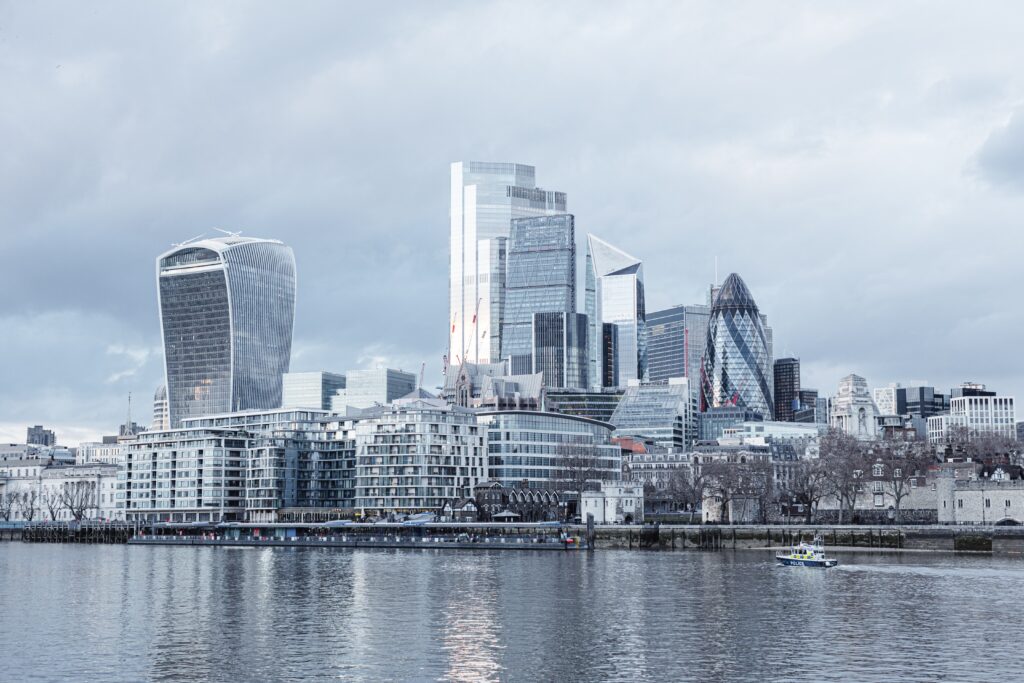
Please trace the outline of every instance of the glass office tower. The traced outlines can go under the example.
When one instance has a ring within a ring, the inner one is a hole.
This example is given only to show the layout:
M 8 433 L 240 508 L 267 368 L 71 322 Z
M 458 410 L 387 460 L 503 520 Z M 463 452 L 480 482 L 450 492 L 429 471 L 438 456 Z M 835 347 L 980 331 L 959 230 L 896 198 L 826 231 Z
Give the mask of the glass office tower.
M 505 304 L 502 325 L 502 359 L 508 360 L 511 373 L 517 375 L 543 372 L 545 385 L 549 387 L 582 387 L 580 369 L 585 367 L 585 326 L 581 337 L 576 305 L 576 260 L 574 218 L 571 214 L 512 219 L 508 248 Z
M 647 359 L 643 273 L 641 261 L 593 235 L 588 235 L 588 244 L 585 300 L 590 331 L 589 340 L 590 383 L 592 389 L 626 386 L 629 380 L 647 379 Z
M 177 428 L 183 418 L 242 410 L 271 409 L 281 406 L 283 373 L 289 370 L 296 290 L 295 260 L 291 249 L 279 241 L 230 236 L 181 244 L 157 258 L 158 299 L 164 348 L 165 371 L 170 427 Z
M 747 407 L 770 419 L 773 414 L 772 363 L 758 308 L 744 282 L 737 274 L 733 273 L 726 280 L 715 296 L 711 311 L 703 364 L 701 400 L 701 410 L 728 405 Z
M 783 358 L 774 361 L 773 367 L 774 381 L 774 400 L 775 420 L 790 422 L 796 421 L 796 412 L 801 409 L 800 398 L 800 360 L 795 358 Z
M 646 313 L 646 324 L 648 335 L 647 351 L 649 380 L 653 382 L 666 380 L 672 377 L 686 377 L 690 379 L 691 390 L 696 397 L 699 387 L 701 361 L 705 345 L 710 308 L 703 305 L 678 305 L 661 311 Z
M 501 332 L 504 304 L 506 246 L 512 219 L 566 213 L 566 193 L 541 190 L 535 186 L 535 169 L 531 166 L 513 163 L 473 162 L 456 162 L 451 165 L 450 208 L 450 274 L 449 357 L 453 364 L 498 362 L 501 351 Z

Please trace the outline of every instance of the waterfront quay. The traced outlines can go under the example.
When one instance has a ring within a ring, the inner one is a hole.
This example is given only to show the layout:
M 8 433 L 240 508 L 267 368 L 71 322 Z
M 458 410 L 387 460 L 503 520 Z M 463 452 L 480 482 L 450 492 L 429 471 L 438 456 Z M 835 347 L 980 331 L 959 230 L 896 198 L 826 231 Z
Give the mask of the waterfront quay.
M 563 525 L 556 523 L 354 523 L 336 522 L 318 523 L 138 524 L 89 522 L 85 523 L 41 523 L 0 525 L 0 541 L 22 541 L 30 543 L 125 543 L 136 545 L 372 548 L 424 548 L 450 550 L 568 550 L 707 551 L 776 549 L 820 536 L 828 547 L 862 550 L 962 552 L 1005 554 L 1024 554 L 1024 527 L 929 525 L 879 526 L 833 525 L 597 525 L 590 530 L 584 525 Z

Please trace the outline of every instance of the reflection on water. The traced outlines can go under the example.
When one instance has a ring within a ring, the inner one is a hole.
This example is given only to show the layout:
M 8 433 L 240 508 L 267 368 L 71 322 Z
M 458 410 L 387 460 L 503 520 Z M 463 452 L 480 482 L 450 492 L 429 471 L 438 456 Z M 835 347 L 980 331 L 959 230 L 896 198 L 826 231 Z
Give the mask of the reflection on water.
M 332 680 L 352 681 L 609 680 L 791 680 L 794 666 L 812 666 L 811 681 L 979 681 L 1020 679 L 1015 656 L 987 656 L 979 645 L 993 632 L 1001 643 L 1018 643 L 1024 634 L 1017 606 L 1024 597 L 1024 565 L 1020 559 L 919 554 L 842 555 L 840 567 L 829 571 L 775 566 L 769 553 L 505 552 L 450 553 L 434 550 L 247 549 L 0 544 L 0 620 L 6 645 L 0 680 L 202 680 L 225 681 Z

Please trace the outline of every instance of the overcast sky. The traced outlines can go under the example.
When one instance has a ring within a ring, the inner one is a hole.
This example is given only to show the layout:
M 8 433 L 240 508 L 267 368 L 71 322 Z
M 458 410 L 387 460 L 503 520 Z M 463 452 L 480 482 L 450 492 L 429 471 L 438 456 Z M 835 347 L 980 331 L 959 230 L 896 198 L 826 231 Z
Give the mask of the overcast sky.
M 426 361 L 428 386 L 439 382 L 447 328 L 448 171 L 454 160 L 514 161 L 536 165 L 538 185 L 565 192 L 580 233 L 593 232 L 644 260 L 649 309 L 703 301 L 718 257 L 720 277 L 739 271 L 774 327 L 776 354 L 802 358 L 804 385 L 832 394 L 840 377 L 856 371 L 873 386 L 924 379 L 944 389 L 968 378 L 1024 397 L 1020 296 L 1024 191 L 1024 9 L 1017 3 L 805 3 L 385 3 L 390 12 L 370 11 L 377 3 L 0 3 L 0 387 L 0 441 L 23 441 L 27 424 L 52 425 L 67 446 L 116 430 L 134 396 L 133 418 L 148 423 L 162 370 L 153 258 L 176 242 L 221 228 L 281 239 L 294 248 L 300 277 L 292 370 L 344 370 L 381 363 L 416 371 Z

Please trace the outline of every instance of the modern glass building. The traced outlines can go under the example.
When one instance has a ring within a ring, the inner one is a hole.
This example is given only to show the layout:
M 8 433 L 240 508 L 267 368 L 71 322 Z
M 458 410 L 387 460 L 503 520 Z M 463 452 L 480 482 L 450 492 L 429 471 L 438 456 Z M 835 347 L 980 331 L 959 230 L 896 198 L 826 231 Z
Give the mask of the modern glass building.
M 725 281 L 716 294 L 711 310 L 702 370 L 701 410 L 728 405 L 747 407 L 766 418 L 772 418 L 773 411 L 772 363 L 767 340 L 757 306 L 745 283 L 737 274 L 733 273 Z
M 293 251 L 280 241 L 231 236 L 181 244 L 157 258 L 156 265 L 170 427 L 179 427 L 182 418 L 240 410 L 277 408 L 281 403 L 283 374 L 289 370 L 296 291 L 296 275 Z
M 541 190 L 535 186 L 535 167 L 514 163 L 474 162 L 456 162 L 451 165 L 450 206 L 450 278 L 449 355 L 451 364 L 497 362 L 500 357 L 504 299 L 506 251 L 512 218 L 566 213 L 566 193 Z
M 508 361 L 512 376 L 543 372 L 546 387 L 586 387 L 585 371 L 586 343 L 585 319 L 576 313 L 576 260 L 574 218 L 570 213 L 543 217 L 513 219 L 508 246 L 505 304 L 502 322 L 502 358 Z
M 725 429 L 730 428 L 745 422 L 762 421 L 762 415 L 746 407 L 727 405 L 711 409 L 698 415 L 698 437 L 700 441 L 714 441 L 722 437 Z
M 689 381 L 685 378 L 672 378 L 665 382 L 644 384 L 635 381 L 628 386 L 611 419 L 617 437 L 629 437 L 652 441 L 659 445 L 685 451 L 697 438 L 697 429 L 695 397 L 689 387 Z
M 588 235 L 585 303 L 590 331 L 588 335 L 590 370 L 588 374 L 592 390 L 607 387 L 624 387 L 631 380 L 647 379 L 647 340 L 642 261 L 592 235 Z
M 575 416 L 529 411 L 480 412 L 477 418 L 481 428 L 487 430 L 488 476 L 506 487 L 520 487 L 560 491 L 576 489 L 575 481 L 595 479 L 612 482 L 621 479 L 621 449 L 611 441 L 612 428 L 610 424 Z
M 648 367 L 649 381 L 654 382 L 664 381 L 672 377 L 688 377 L 691 382 L 691 388 L 695 393 L 699 390 L 701 363 L 707 332 L 710 307 L 702 305 L 678 305 L 661 311 L 651 312 L 646 315 Z
M 340 390 L 346 388 L 346 376 L 335 373 L 319 371 L 315 372 L 285 373 L 282 379 L 282 408 L 316 408 L 324 410 L 330 410 L 332 397 Z
M 417 384 L 417 378 L 415 374 L 400 370 L 385 368 L 347 371 L 345 378 L 346 384 L 344 389 L 338 390 L 331 399 L 331 411 L 343 414 L 347 407 L 363 409 L 378 405 L 385 405 L 397 399 L 405 397 L 415 391 Z
M 602 422 L 610 422 L 612 416 L 625 391 L 618 389 L 606 389 L 598 391 L 590 391 L 574 389 L 553 389 L 545 392 L 544 399 L 544 409 L 551 412 L 588 418 Z
M 775 421 L 793 422 L 797 411 L 801 409 L 800 398 L 800 360 L 795 358 L 783 358 L 774 361 L 773 369 L 774 381 L 774 399 Z

